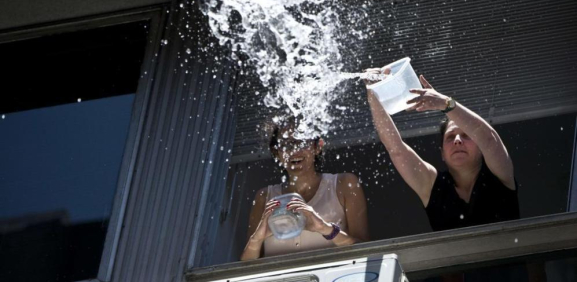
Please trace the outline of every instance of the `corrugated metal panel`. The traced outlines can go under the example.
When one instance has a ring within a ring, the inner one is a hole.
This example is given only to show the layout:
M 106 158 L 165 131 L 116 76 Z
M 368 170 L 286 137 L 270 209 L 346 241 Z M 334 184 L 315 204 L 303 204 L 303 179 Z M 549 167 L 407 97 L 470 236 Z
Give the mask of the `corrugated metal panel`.
M 361 64 L 347 66 L 351 71 L 383 65 L 406 56 L 411 57 L 413 66 L 419 75 L 424 73 L 433 86 L 442 93 L 449 95 L 494 123 L 503 123 L 577 111 L 577 66 L 577 2 L 572 0 L 556 1 L 531 1 L 527 0 L 509 1 L 477 1 L 456 0 L 452 1 L 419 1 L 375 2 L 364 8 L 370 19 L 364 29 L 375 31 L 374 35 L 365 42 L 358 42 L 362 46 L 356 54 Z M 248 82 L 238 90 L 241 94 L 233 162 L 247 161 L 270 156 L 265 152 L 261 152 L 260 134 L 256 126 L 262 123 L 268 112 L 257 104 L 263 96 L 254 95 L 255 90 L 264 93 L 264 89 L 248 84 L 258 85 L 257 78 L 244 78 Z M 366 100 L 365 89 L 358 83 L 338 102 L 355 110 L 338 117 L 339 126 L 327 138 L 329 146 L 338 147 L 357 144 L 372 140 L 376 137 Z M 404 137 L 434 133 L 442 114 L 432 113 L 401 113 L 393 117 Z
M 573 212 L 577 212 L 577 156 L 577 127 L 575 129 L 574 140 L 576 141 L 574 144 L 573 150 L 572 167 L 571 171 L 572 173 L 570 179 L 570 184 L 568 196 L 568 211 Z M 576 126 L 577 125 L 577 121 L 576 119 Z
M 144 79 L 152 79 L 155 83 L 151 93 L 133 177 L 116 258 L 114 264 L 112 281 L 180 281 L 189 261 L 192 265 L 198 258 L 189 250 L 196 250 L 199 237 L 208 229 L 203 222 L 211 207 L 209 200 L 212 192 L 224 190 L 228 168 L 228 163 L 234 130 L 234 100 L 232 95 L 235 73 L 227 61 L 214 58 L 221 55 L 218 47 L 206 48 L 215 42 L 207 35 L 206 20 L 198 11 L 196 6 L 179 8 L 179 2 L 174 0 L 164 38 L 165 44 L 156 58 L 159 64 L 155 74 L 144 74 Z M 185 26 L 192 26 L 192 31 Z

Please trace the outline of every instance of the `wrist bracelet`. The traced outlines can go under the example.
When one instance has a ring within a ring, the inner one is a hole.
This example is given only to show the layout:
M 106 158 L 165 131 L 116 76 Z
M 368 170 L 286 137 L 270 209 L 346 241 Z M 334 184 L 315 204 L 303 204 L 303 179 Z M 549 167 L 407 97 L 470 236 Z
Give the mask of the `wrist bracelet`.
M 339 226 L 333 223 L 330 223 L 333 229 L 331 233 L 328 235 L 321 235 L 327 240 L 332 240 L 339 234 L 341 230 Z

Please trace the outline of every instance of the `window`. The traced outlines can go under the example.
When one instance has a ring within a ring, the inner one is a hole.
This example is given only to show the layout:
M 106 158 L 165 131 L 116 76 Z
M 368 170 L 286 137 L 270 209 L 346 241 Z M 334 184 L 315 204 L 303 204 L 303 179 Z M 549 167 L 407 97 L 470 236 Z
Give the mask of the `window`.
M 0 106 L 0 209 L 0 281 L 73 281 L 93 278 L 97 276 L 116 192 L 134 104 L 148 35 L 149 22 L 147 20 L 80 31 L 57 34 L 0 44 L 0 76 L 3 82 Z
M 575 95 L 575 82 L 577 54 L 574 47 L 577 30 L 572 23 L 576 3 L 568 1 L 554 3 L 522 1 L 513 3 L 481 2 L 420 3 L 396 1 L 376 4 L 367 11 L 377 27 L 372 38 L 359 53 L 359 58 L 367 58 L 354 70 L 383 65 L 404 56 L 412 57 L 416 72 L 428 74 L 437 90 L 453 97 L 491 122 L 502 138 L 514 162 L 519 191 L 521 217 L 525 218 L 567 212 L 568 208 L 575 141 L 577 99 Z M 383 146 L 377 142 L 362 85 L 349 85 L 352 91 L 340 101 L 356 110 L 339 118 L 338 134 L 327 136 L 329 148 L 325 153 L 325 172 L 354 172 L 362 179 L 369 208 L 369 225 L 373 241 L 431 232 L 425 212 L 416 194 L 407 187 L 390 162 Z M 253 94 L 267 92 L 258 88 L 258 79 L 247 75 L 237 90 L 239 94 L 238 124 L 226 191 L 221 199 L 213 200 L 213 208 L 208 216 L 212 221 L 212 230 L 218 229 L 217 236 L 201 236 L 199 252 L 203 253 L 203 266 L 237 261 L 246 242 L 247 221 L 255 192 L 266 185 L 278 183 L 281 177 L 265 146 L 261 145 L 259 126 L 268 114 L 258 102 L 261 97 Z M 438 113 L 401 113 L 394 118 L 405 139 L 425 160 L 442 169 L 436 130 L 442 115 Z M 533 15 L 540 15 L 536 21 Z

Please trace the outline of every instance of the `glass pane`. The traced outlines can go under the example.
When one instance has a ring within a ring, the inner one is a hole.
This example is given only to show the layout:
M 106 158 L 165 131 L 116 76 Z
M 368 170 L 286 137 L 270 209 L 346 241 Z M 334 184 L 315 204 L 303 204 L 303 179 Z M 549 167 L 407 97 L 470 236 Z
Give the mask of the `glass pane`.
M 0 281 L 73 281 L 96 278 L 119 179 L 120 172 L 146 40 L 146 23 L 140 22 L 52 36 L 0 45 L 0 58 L 4 62 L 0 68 L 4 88 L 0 109 L 0 258 Z

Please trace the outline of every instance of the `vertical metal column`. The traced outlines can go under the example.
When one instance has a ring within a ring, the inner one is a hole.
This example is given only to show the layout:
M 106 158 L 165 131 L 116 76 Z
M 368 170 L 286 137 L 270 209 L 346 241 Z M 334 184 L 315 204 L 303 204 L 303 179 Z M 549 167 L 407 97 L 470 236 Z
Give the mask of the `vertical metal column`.
M 213 197 L 218 198 L 225 186 L 235 126 L 235 100 L 232 95 L 236 72 L 215 39 L 210 36 L 206 18 L 200 12 L 197 5 L 188 1 L 173 0 L 170 10 L 166 11 L 169 15 L 164 34 L 156 43 L 161 46 L 160 52 L 153 57 L 157 64 L 156 73 L 144 74 L 143 78 L 153 81 L 142 130 L 139 139 L 139 146 L 116 256 L 113 262 L 112 281 L 182 281 L 187 265 L 194 265 L 198 259 L 195 255 L 202 231 L 213 228 L 208 221 L 206 212 L 214 208 L 207 202 Z
M 572 167 L 571 171 L 570 184 L 568 198 L 568 211 L 573 212 L 577 211 L 577 116 L 576 118 L 575 127 L 574 146 L 573 150 Z

